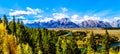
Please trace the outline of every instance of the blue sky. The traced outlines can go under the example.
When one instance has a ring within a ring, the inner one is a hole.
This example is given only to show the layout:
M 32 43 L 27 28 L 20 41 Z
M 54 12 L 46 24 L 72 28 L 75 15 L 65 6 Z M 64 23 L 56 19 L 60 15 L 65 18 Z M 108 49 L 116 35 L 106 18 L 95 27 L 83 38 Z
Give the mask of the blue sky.
M 6 14 L 10 20 L 12 19 L 11 16 L 16 16 L 16 18 L 19 18 L 24 20 L 24 22 L 28 22 L 41 21 L 47 21 L 55 19 L 60 19 L 66 17 L 70 18 L 73 21 L 78 23 L 79 22 L 83 20 L 92 19 L 100 20 L 109 21 L 117 19 L 120 19 L 120 0 L 4 0 L 0 1 L 0 17 L 2 17 L 4 13 L 5 14 Z

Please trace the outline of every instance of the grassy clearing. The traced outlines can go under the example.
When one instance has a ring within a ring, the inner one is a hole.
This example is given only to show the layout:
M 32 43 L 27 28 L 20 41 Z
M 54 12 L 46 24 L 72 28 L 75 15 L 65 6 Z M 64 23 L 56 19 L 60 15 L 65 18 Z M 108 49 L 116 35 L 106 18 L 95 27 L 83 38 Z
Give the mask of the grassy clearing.
M 57 30 L 55 31 L 62 30 L 69 30 L 73 32 L 78 31 L 85 31 L 89 32 L 92 31 L 96 34 L 105 34 L 105 29 L 99 28 L 47 28 L 50 30 Z M 120 40 L 120 30 L 108 30 L 108 31 L 111 36 L 115 36 L 119 38 L 119 42 Z

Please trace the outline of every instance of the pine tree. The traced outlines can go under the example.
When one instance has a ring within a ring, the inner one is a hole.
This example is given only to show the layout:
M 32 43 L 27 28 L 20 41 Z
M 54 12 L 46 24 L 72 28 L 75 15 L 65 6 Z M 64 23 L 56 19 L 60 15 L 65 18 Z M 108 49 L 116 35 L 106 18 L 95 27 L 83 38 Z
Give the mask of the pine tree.
M 19 50 L 17 54 L 33 54 L 32 49 L 27 42 L 25 45 L 24 43 L 17 45 L 19 46 Z
M 12 35 L 16 35 L 16 28 L 15 17 L 13 15 L 13 19 L 10 23 L 9 21 L 9 27 L 11 31 Z
M 2 22 L 4 23 L 4 26 L 6 26 L 7 32 L 9 34 L 11 34 L 11 31 L 8 25 L 8 20 L 6 15 L 4 15 L 3 18 Z
M 61 54 L 62 50 L 61 45 L 61 41 L 62 41 L 60 37 L 58 37 L 58 39 L 56 43 L 56 54 Z
M 67 42 L 66 37 L 63 37 L 61 45 L 62 50 L 62 54 L 67 54 Z
M 42 41 L 43 51 L 42 49 L 43 53 L 44 54 L 48 54 L 49 50 L 48 52 L 49 48 L 49 42 L 48 44 L 49 40 L 49 37 L 47 36 L 48 32 L 48 30 L 44 28 L 43 27 L 42 34 Z
M 8 20 L 6 15 L 3 16 L 3 21 L 4 25 L 6 25 L 7 27 L 8 23 Z
M 70 38 L 70 43 L 68 43 L 68 47 L 67 45 L 68 49 L 72 49 L 68 52 L 71 52 L 73 54 L 79 54 L 78 46 L 77 45 L 75 37 L 71 35 Z
M 102 54 L 109 54 L 109 42 L 108 44 L 109 40 L 109 35 L 107 30 L 106 29 L 105 34 L 102 41 Z
M 48 34 L 49 44 L 48 42 L 49 46 L 49 53 L 51 54 L 55 54 L 56 52 L 56 46 L 55 45 L 57 41 L 57 39 L 56 41 L 57 37 L 55 33 L 55 31 L 51 30 L 53 31 L 49 31 Z
M 20 19 L 18 19 L 17 22 L 18 26 L 20 23 Z
M 24 24 L 22 20 L 20 23 L 20 25 L 24 27 Z
M 22 33 L 24 32 L 23 29 L 25 28 L 20 25 L 20 20 L 18 18 L 16 25 L 16 37 L 17 37 L 19 41 L 18 41 L 20 44 L 21 40 L 21 39 L 24 34 Z
M 1 17 L 0 19 L 0 23 L 2 23 Z
M 95 45 L 94 35 L 93 30 L 90 35 L 90 37 L 87 44 L 88 46 L 87 45 L 87 50 L 88 52 L 87 51 L 88 54 L 92 52 L 94 52 L 96 46 Z
M 16 27 L 15 16 L 13 16 L 13 35 L 16 35 Z

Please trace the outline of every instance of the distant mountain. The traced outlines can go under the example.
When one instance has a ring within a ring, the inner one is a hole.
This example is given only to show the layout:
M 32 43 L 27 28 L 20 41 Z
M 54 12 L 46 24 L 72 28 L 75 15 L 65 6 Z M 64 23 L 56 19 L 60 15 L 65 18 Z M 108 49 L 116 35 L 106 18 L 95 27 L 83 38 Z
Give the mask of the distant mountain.
M 57 20 L 53 20 L 46 22 L 39 22 L 29 23 L 25 24 L 26 26 L 34 28 L 111 28 L 112 27 L 110 23 L 108 22 L 101 21 L 95 20 L 85 20 L 83 21 L 79 24 L 77 24 L 73 22 L 70 20 L 68 19 L 70 18 L 64 18 Z M 118 25 L 116 26 L 120 27 L 120 20 L 116 22 L 118 22 Z
M 120 27 L 120 19 L 113 21 L 111 24 L 112 27 Z
M 79 25 L 78 25 L 71 21 L 67 18 L 63 18 L 61 19 L 54 21 L 56 20 L 52 20 L 48 22 L 37 22 L 33 23 L 29 24 L 31 23 L 26 24 L 26 26 L 34 28 L 79 28 Z
M 35 22 L 33 23 L 28 23 L 24 25 L 31 28 L 36 28 L 40 27 L 39 23 L 40 25 L 40 22 Z
M 117 20 L 117 24 L 116 22 L 118 28 L 119 26 L 120 28 L 120 20 Z
M 113 27 L 107 22 L 95 20 L 87 20 L 82 22 L 81 21 L 81 26 L 84 28 L 108 28 Z

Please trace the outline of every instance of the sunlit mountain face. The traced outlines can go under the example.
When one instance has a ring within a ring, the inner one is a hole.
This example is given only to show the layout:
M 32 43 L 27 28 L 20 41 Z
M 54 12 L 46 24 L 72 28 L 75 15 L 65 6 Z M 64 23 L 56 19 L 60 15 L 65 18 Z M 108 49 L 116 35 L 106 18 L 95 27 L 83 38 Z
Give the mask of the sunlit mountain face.
M 80 26 L 71 21 L 67 18 L 62 18 L 64 19 L 60 19 L 55 21 L 56 20 L 51 20 L 47 22 L 40 22 L 30 23 L 26 24 L 26 26 L 36 28 L 36 27 L 39 28 L 80 28 Z
M 39 22 L 29 23 L 25 24 L 26 26 L 34 28 L 111 28 L 112 26 L 112 24 L 111 26 L 109 22 L 100 21 L 96 20 L 87 20 L 80 22 L 82 23 L 77 24 L 73 22 L 70 20 L 68 19 L 70 18 L 63 18 L 61 19 L 54 21 L 56 20 L 51 20 L 47 22 Z

